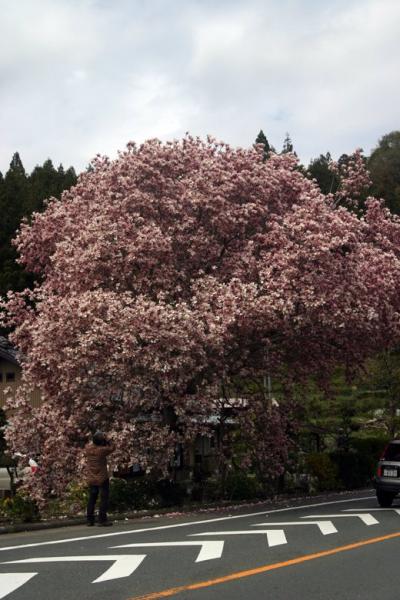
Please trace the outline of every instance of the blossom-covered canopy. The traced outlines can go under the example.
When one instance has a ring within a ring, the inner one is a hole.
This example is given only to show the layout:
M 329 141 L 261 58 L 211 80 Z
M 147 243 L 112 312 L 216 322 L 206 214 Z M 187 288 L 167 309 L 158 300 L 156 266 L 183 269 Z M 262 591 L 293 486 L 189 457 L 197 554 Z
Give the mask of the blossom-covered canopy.
M 51 198 L 44 213 L 23 224 L 16 241 L 23 265 L 38 276 L 35 290 L 22 295 L 9 294 L 7 320 L 16 328 L 12 338 L 24 355 L 24 386 L 18 395 L 7 436 L 12 449 L 41 455 L 41 490 L 61 491 L 78 466 L 82 439 L 95 428 L 105 429 L 117 441 L 117 462 L 159 465 L 173 455 L 176 441 L 203 430 L 223 387 L 273 372 L 275 378 L 288 382 L 313 374 L 323 380 L 338 361 L 350 367 L 383 346 L 392 344 L 399 336 L 400 224 L 378 200 L 369 197 L 362 215 L 350 209 L 367 180 L 359 153 L 349 162 L 338 196 L 323 196 L 316 184 L 302 173 L 293 154 L 273 155 L 264 162 L 262 148 L 234 149 L 224 144 L 187 137 L 170 143 L 151 140 L 138 147 L 133 143 L 113 161 L 99 156 L 73 189 L 64 193 L 60 201 Z M 27 390 L 38 385 L 44 398 L 42 408 L 31 410 Z

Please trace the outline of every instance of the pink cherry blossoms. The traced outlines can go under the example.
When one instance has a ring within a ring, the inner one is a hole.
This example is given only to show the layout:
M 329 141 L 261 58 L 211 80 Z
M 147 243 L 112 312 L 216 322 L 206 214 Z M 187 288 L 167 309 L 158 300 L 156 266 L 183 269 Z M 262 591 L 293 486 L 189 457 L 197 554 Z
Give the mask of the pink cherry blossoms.
M 268 371 L 285 386 L 313 374 L 323 381 L 339 361 L 350 368 L 372 353 L 398 340 L 400 328 L 400 223 L 376 199 L 368 199 L 362 218 L 333 202 L 299 171 L 294 155 L 273 156 L 264 163 L 262 149 L 233 149 L 223 144 L 186 137 L 167 144 L 154 139 L 138 147 L 133 143 L 113 161 L 100 156 L 61 201 L 51 199 L 44 214 L 35 214 L 32 224 L 23 223 L 16 241 L 23 265 L 38 276 L 33 293 L 8 297 L 6 319 L 15 329 L 12 339 L 24 355 L 24 385 L 13 405 L 13 414 L 7 436 L 11 450 L 40 455 L 41 468 L 35 476 L 35 492 L 42 497 L 50 493 L 62 494 L 66 484 L 78 474 L 82 441 L 93 428 L 105 429 L 117 443 L 116 463 L 161 467 L 172 458 L 177 442 L 191 440 L 199 432 L 209 432 L 209 418 L 217 409 L 218 399 L 246 393 L 247 382 L 260 382 Z M 365 183 L 365 177 L 359 174 L 356 157 L 342 186 L 344 196 L 358 197 L 354 182 Z M 247 417 L 271 410 L 260 388 L 249 400 Z M 36 385 L 40 388 L 44 402 L 40 409 L 30 409 L 27 392 Z M 281 447 L 287 438 L 278 426 Z M 250 442 L 254 427 L 247 427 Z

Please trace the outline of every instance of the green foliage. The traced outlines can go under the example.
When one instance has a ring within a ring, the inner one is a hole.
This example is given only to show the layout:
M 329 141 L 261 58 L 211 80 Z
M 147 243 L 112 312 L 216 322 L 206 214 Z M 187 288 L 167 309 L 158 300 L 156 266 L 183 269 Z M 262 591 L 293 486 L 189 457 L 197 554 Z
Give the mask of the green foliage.
M 379 360 L 375 358 L 365 369 L 349 381 L 344 368 L 337 368 L 325 390 L 321 390 L 318 383 L 310 380 L 302 386 L 303 398 L 301 402 L 303 407 L 301 434 L 302 449 L 306 451 L 314 450 L 318 451 L 331 450 L 339 447 L 347 452 L 350 448 L 352 439 L 364 435 L 380 435 L 377 426 L 386 431 L 386 419 L 376 418 L 376 411 L 384 408 L 388 401 L 386 392 L 380 381 L 374 381 L 370 373 L 372 369 L 382 369 L 378 364 Z M 314 439 L 314 447 L 309 444 L 310 439 Z
M 368 395 L 373 401 L 374 410 L 371 416 L 371 420 L 376 426 L 380 426 L 387 433 L 389 437 L 394 438 L 400 431 L 400 419 L 398 415 L 400 408 L 400 354 L 399 349 L 394 349 L 382 353 L 377 356 L 366 365 L 366 372 L 364 380 L 368 389 Z
M 44 165 L 35 167 L 31 175 L 27 175 L 19 154 L 15 152 L 5 177 L 0 176 L 0 209 L 2 216 L 0 224 L 0 295 L 4 295 L 8 290 L 19 291 L 27 287 L 31 287 L 33 282 L 32 276 L 24 271 L 16 262 L 17 253 L 11 242 L 19 227 L 23 217 L 30 218 L 34 211 L 42 211 L 44 206 L 43 200 L 52 196 L 59 198 L 63 190 L 67 189 L 76 183 L 77 179 L 72 167 L 65 172 L 61 164 L 57 171 L 50 160 L 45 161 Z
M 67 495 L 65 499 L 62 504 L 62 510 L 68 513 L 73 515 L 86 510 L 86 504 L 87 506 L 89 492 L 88 491 L 88 486 L 79 482 L 74 482 L 68 486 L 68 490 Z
M 154 508 L 163 508 L 182 505 L 186 491 L 181 484 L 167 480 L 161 480 L 157 481 L 144 477 L 139 478 L 127 480 L 121 479 L 112 479 L 110 486 L 110 511 L 140 510 Z
M 255 143 L 258 144 L 262 144 L 264 147 L 264 161 L 268 159 L 269 155 L 269 154 L 273 149 L 270 145 L 267 138 L 264 133 L 262 129 L 260 131 L 256 138 Z
M 122 512 L 134 510 L 145 510 L 155 508 L 164 508 L 182 505 L 187 490 L 181 484 L 166 480 L 158 481 L 144 477 L 134 479 L 111 478 L 110 484 L 109 511 L 114 512 Z M 68 487 L 66 496 L 61 500 L 51 500 L 44 513 L 46 517 L 56 517 L 61 515 L 74 516 L 85 513 L 88 499 L 88 487 L 85 483 L 75 482 Z
M 339 471 L 334 461 L 332 460 L 330 455 L 326 453 L 311 453 L 305 458 L 306 465 L 306 469 L 309 474 L 317 479 L 319 491 L 326 491 L 340 489 L 341 485 L 339 478 Z
M 234 469 L 227 474 L 224 484 L 221 479 L 214 477 L 210 477 L 204 480 L 194 483 L 190 497 L 192 501 L 199 502 L 214 502 L 220 500 L 236 501 L 259 498 L 264 496 L 264 492 L 262 484 L 257 478 L 256 473 L 247 473 L 243 471 Z
M 36 505 L 30 498 L 19 492 L 15 496 L 3 498 L 0 502 L 0 516 L 7 521 L 13 523 L 23 522 L 23 523 L 36 521 L 39 520 L 39 513 Z
M 374 470 L 377 462 L 383 451 L 386 445 L 390 440 L 388 436 L 382 435 L 373 435 L 375 436 L 357 437 L 352 438 L 351 443 L 351 448 L 359 454 L 366 456 L 371 465 L 371 475 Z
M 307 456 L 306 462 L 309 473 L 318 479 L 318 486 L 320 490 L 339 489 L 343 488 L 349 490 L 363 487 L 370 484 L 378 460 L 388 439 L 382 436 L 370 436 L 368 437 L 354 437 L 350 439 L 350 445 L 348 449 L 339 449 L 329 453 L 314 453 Z
M 338 189 L 339 179 L 337 175 L 333 173 L 329 166 L 332 157 L 328 151 L 325 155 L 321 154 L 318 158 L 311 160 L 307 170 L 309 177 L 316 180 L 319 187 L 324 194 L 333 193 Z
M 289 133 L 286 133 L 286 136 L 283 143 L 282 154 L 288 153 L 292 153 L 294 152 L 292 140 L 291 139 Z
M 198 485 L 194 487 L 191 495 L 191 499 L 195 501 L 213 502 L 221 499 L 222 493 L 220 480 L 214 477 L 210 477 L 203 482 Z
M 262 496 L 262 488 L 260 483 L 255 476 L 256 475 L 237 470 L 239 471 L 233 471 L 228 474 L 225 485 L 225 494 L 227 499 L 232 500 L 240 500 L 253 499 Z
M 349 490 L 359 488 L 367 485 L 370 481 L 370 464 L 367 457 L 354 451 L 355 450 L 346 451 L 338 450 L 330 454 L 332 460 L 336 466 L 339 474 L 339 477 L 345 489 Z
M 111 479 L 109 505 L 110 511 L 122 511 L 135 506 L 136 492 L 135 487 L 129 482 L 123 479 Z
M 36 166 L 29 178 L 29 199 L 25 211 L 27 217 L 35 211 L 40 212 L 44 209 L 44 200 L 51 197 L 60 198 L 63 191 L 75 184 L 77 179 L 73 168 L 72 167 L 65 172 L 61 164 L 56 171 L 54 167 L 52 161 L 49 159 L 44 162 L 42 166 Z
M 373 475 L 375 471 L 377 462 L 386 444 L 390 439 L 386 436 L 378 435 L 380 436 L 359 437 L 355 437 L 351 439 L 349 452 L 338 452 L 332 454 L 332 458 L 338 466 L 340 477 L 347 489 L 352 489 L 370 484 Z
M 372 191 L 375 196 L 384 198 L 390 210 L 396 214 L 400 214 L 400 131 L 393 131 L 381 138 L 377 147 L 372 153 L 368 161 L 368 166 L 373 184 Z
M 186 490 L 182 484 L 168 480 L 161 480 L 156 483 L 157 492 L 161 500 L 161 507 L 166 507 L 179 506 L 183 504 L 186 494 Z

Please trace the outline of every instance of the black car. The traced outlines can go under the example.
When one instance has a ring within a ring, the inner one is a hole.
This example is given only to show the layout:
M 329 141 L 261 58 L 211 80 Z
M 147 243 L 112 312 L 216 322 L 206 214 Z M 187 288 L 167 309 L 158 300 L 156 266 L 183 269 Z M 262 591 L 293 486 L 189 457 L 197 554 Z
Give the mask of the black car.
M 381 507 L 390 507 L 395 497 L 400 491 L 400 440 L 392 440 L 386 447 L 378 463 L 376 475 L 374 479 L 374 483 L 378 502 Z

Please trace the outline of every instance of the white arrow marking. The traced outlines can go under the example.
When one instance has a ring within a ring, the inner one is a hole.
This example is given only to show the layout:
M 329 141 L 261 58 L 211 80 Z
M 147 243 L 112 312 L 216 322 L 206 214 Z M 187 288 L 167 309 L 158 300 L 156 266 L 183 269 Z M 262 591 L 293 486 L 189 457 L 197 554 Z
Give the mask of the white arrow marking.
M 359 517 L 367 526 L 380 523 L 369 513 L 364 514 L 358 513 L 352 513 L 350 514 L 344 514 L 322 515 L 312 515 L 300 517 L 304 519 L 313 518 L 325 518 L 323 517 L 332 518 Z
M 396 513 L 400 515 L 400 509 L 392 508 L 362 508 L 358 509 L 357 507 L 357 511 L 359 512 L 363 511 L 367 512 L 378 511 L 391 511 Z M 343 509 L 343 512 L 352 511 L 352 509 Z
M 254 527 L 263 526 L 282 526 L 301 525 L 305 525 L 314 524 L 318 526 L 322 534 L 325 535 L 330 534 L 338 532 L 336 528 L 331 521 L 327 520 L 328 521 L 320 521 L 298 522 L 270 522 L 251 525 Z
M 220 536 L 231 535 L 262 534 L 266 535 L 268 544 L 270 547 L 288 543 L 287 542 L 284 531 L 285 530 L 279 529 L 277 530 L 263 530 L 257 531 L 253 530 L 233 531 L 209 532 L 194 534 L 190 534 L 193 536 L 209 536 L 216 535 Z
M 79 556 L 57 557 L 52 557 L 32 558 L 14 561 L 8 561 L 2 564 L 42 563 L 50 562 L 91 561 L 113 561 L 114 564 L 99 577 L 92 582 L 93 583 L 106 581 L 130 576 L 134 572 L 144 559 L 146 555 L 96 555 L 94 556 Z
M 169 542 L 147 543 L 136 543 L 118 546 L 114 546 L 113 548 L 147 547 L 156 547 L 179 546 L 202 546 L 195 562 L 200 562 L 208 560 L 220 558 L 222 555 L 224 545 L 224 541 L 208 541 L 200 542 L 184 541 L 182 542 Z
M 17 589 L 28 581 L 38 573 L 2 573 L 0 576 L 0 598 L 3 598 L 9 594 Z

